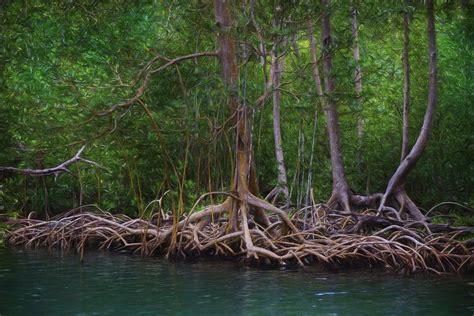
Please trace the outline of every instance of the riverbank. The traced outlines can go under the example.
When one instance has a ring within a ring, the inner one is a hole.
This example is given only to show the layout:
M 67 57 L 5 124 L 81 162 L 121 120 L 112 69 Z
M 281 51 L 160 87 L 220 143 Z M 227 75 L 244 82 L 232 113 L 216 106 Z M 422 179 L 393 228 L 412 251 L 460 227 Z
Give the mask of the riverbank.
M 82 256 L 87 248 L 138 253 L 145 256 L 156 255 L 172 258 L 205 257 L 231 258 L 251 265 L 276 266 L 297 266 L 320 265 L 329 269 L 338 269 L 350 267 L 382 267 L 406 273 L 424 272 L 440 274 L 449 273 L 468 273 L 474 271 L 474 244 L 472 240 L 473 227 L 453 227 L 443 224 L 400 220 L 387 215 L 381 215 L 371 210 L 349 214 L 321 207 L 314 212 L 298 212 L 292 215 L 290 224 L 271 216 L 269 227 L 263 227 L 250 218 L 246 224 L 248 231 L 241 229 L 232 229 L 227 217 L 211 208 L 174 221 L 171 217 L 159 213 L 147 220 L 130 218 L 124 215 L 114 215 L 104 212 L 85 212 L 72 211 L 47 221 L 28 219 L 22 219 L 12 222 L 14 228 L 5 236 L 9 245 L 78 251 Z M 252 240 L 253 249 L 246 248 L 247 231 Z

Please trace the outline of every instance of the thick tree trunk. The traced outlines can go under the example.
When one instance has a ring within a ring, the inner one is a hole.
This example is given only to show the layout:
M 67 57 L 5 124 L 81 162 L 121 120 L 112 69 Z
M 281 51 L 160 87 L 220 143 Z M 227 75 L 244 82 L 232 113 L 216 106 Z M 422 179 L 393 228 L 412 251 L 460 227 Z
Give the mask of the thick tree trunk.
M 333 192 L 330 201 L 337 200 L 346 211 L 350 211 L 350 206 L 349 202 L 350 192 L 345 176 L 341 147 L 340 131 L 337 108 L 334 98 L 334 83 L 332 77 L 332 39 L 331 34 L 330 19 L 327 8 L 328 0 L 321 0 L 321 4 L 323 8 L 322 23 L 323 51 L 323 66 L 325 81 L 325 91 L 327 95 L 327 105 L 324 109 L 327 117 L 327 125 L 329 137 L 333 184 Z
M 358 104 L 357 123 L 357 139 L 358 143 L 357 156 L 357 161 L 360 172 L 362 161 L 362 147 L 364 132 L 364 123 L 362 111 L 361 107 L 362 105 L 361 94 L 362 96 L 362 76 L 360 63 L 359 37 L 358 33 L 357 12 L 354 6 L 351 9 L 351 16 L 353 47 L 353 56 L 355 64 L 355 68 L 354 75 L 355 85 L 356 99 Z
M 271 73 L 273 86 L 272 92 L 273 96 L 273 128 L 275 151 L 275 156 L 277 161 L 278 177 L 277 177 L 279 191 L 283 194 L 286 205 L 290 204 L 287 176 L 282 145 L 281 126 L 280 112 L 281 98 L 281 93 L 280 86 L 283 70 L 284 56 L 279 56 L 279 39 L 275 39 L 275 40 L 271 54 L 272 62 L 272 69 Z
M 251 140 L 250 112 L 249 108 L 240 104 L 238 93 L 238 81 L 239 73 L 236 60 L 235 45 L 231 34 L 232 20 L 229 5 L 230 1 L 222 0 L 214 0 L 216 25 L 219 29 L 217 39 L 219 50 L 219 58 L 222 70 L 222 77 L 230 93 L 229 100 L 229 106 L 236 123 L 236 160 L 233 186 L 232 190 L 238 193 L 239 201 L 233 200 L 231 223 L 236 230 L 238 211 L 240 210 L 243 219 L 247 219 L 247 214 L 252 211 L 256 221 L 263 226 L 268 226 L 269 222 L 263 211 L 260 209 L 250 210 L 247 202 L 249 192 L 256 195 L 258 193 L 258 189 L 254 164 L 251 160 L 253 156 L 252 153 Z
M 433 0 L 427 0 L 426 4 L 427 8 L 427 26 L 428 42 L 429 64 L 429 83 L 427 105 L 422 127 L 419 135 L 413 147 L 400 164 L 390 180 L 388 184 L 380 204 L 380 208 L 383 207 L 388 197 L 398 189 L 405 181 L 408 174 L 413 168 L 425 150 L 432 127 L 437 98 L 437 54 Z M 415 218 L 419 217 L 424 219 L 424 215 L 420 214 L 412 214 Z
M 219 29 L 218 38 L 217 36 L 219 51 L 219 58 L 222 70 L 222 77 L 229 91 L 229 107 L 236 120 L 236 167 L 234 181 L 234 190 L 238 191 L 242 190 L 244 191 L 248 190 L 251 176 L 250 149 L 251 138 L 248 109 L 240 105 L 238 93 L 239 94 L 238 80 L 239 74 L 236 59 L 235 46 L 231 33 L 232 21 L 228 5 L 228 1 L 222 0 L 215 0 L 215 12 L 216 22 Z

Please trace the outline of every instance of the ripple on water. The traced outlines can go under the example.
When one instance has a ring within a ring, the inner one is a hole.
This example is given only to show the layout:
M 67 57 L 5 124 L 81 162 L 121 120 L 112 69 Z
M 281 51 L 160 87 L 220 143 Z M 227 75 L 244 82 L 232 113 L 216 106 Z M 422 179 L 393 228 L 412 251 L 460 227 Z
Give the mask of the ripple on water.
M 472 314 L 474 310 L 474 277 L 403 276 L 378 272 L 358 272 L 324 273 L 319 269 L 308 268 L 290 273 L 278 270 L 258 270 L 227 262 L 171 263 L 159 258 L 145 258 L 120 254 L 107 254 L 96 252 L 86 253 L 84 264 L 80 264 L 78 256 L 38 251 L 14 251 L 0 249 L 0 314 L 71 314 L 80 315 L 103 314 L 126 315 L 147 315 L 166 314 L 201 315 L 286 314 L 353 314 L 355 310 L 369 315 L 406 314 Z
M 317 293 L 314 295 L 319 296 L 335 295 L 348 294 L 348 292 L 320 292 L 322 293 Z

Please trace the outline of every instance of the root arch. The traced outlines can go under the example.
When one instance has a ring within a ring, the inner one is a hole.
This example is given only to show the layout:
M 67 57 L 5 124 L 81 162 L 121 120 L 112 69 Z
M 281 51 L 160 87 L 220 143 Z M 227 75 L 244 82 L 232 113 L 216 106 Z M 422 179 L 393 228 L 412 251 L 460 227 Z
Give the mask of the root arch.
M 67 213 L 50 221 L 24 219 L 16 221 L 16 228 L 7 235 L 8 244 L 34 247 L 41 246 L 49 248 L 74 249 L 82 254 L 89 247 L 113 250 L 127 250 L 145 255 L 161 254 L 170 257 L 182 258 L 194 256 L 215 256 L 242 259 L 250 263 L 272 265 L 306 265 L 316 263 L 329 267 L 356 266 L 380 266 L 407 272 L 423 271 L 436 273 L 461 272 L 471 271 L 474 267 L 474 243 L 458 238 L 463 235 L 474 233 L 474 227 L 454 227 L 417 221 L 398 220 L 369 209 L 363 212 L 348 212 L 331 209 L 325 204 L 313 206 L 310 217 L 304 216 L 306 212 L 300 209 L 291 219 L 287 213 L 250 194 L 246 203 L 240 203 L 237 230 L 233 231 L 229 224 L 231 197 L 227 198 L 223 203 L 206 207 L 203 211 L 192 214 L 173 224 L 157 224 L 159 215 L 147 220 L 130 218 L 123 215 L 114 215 L 104 212 Z M 250 207 L 258 207 L 266 211 L 275 222 L 265 228 L 256 223 L 249 211 Z

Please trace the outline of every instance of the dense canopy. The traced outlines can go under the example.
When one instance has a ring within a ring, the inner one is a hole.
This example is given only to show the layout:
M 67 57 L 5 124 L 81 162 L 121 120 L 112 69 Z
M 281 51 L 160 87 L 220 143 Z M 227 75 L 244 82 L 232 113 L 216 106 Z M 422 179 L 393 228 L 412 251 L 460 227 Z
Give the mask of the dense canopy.
M 240 258 L 253 263 L 282 265 L 319 263 L 330 266 L 381 265 L 406 271 L 449 272 L 471 271 L 474 266 L 472 232 L 473 134 L 472 81 L 474 28 L 473 5 L 468 2 L 405 1 L 385 3 L 361 1 L 214 1 L 62 1 L 6 1 L 1 4 L 2 33 L 0 105 L 2 128 L 0 160 L 1 205 L 12 225 L 5 239 L 13 245 L 40 245 L 65 249 L 73 246 L 82 254 L 86 246 L 179 257 L 210 255 Z
M 140 214 L 148 202 L 167 193 L 163 200 L 167 208 L 189 208 L 201 193 L 228 189 L 232 177 L 233 133 L 217 59 L 201 58 L 184 61 L 153 76 L 139 103 L 103 116 L 97 114 L 134 95 L 137 75 L 147 62 L 158 57 L 161 63 L 179 56 L 216 49 L 216 29 L 212 3 L 204 1 L 4 1 L 1 6 L 1 79 L 0 86 L 1 138 L 0 165 L 36 168 L 54 166 L 71 156 L 85 143 L 87 157 L 105 167 L 101 169 L 81 164 L 71 168 L 72 175 L 38 178 L 2 174 L 2 203 L 7 211 L 56 213 L 83 204 L 97 203 L 103 208 L 135 215 Z M 415 141 L 425 112 L 428 86 L 426 15 L 422 2 L 376 2 L 342 1 L 331 4 L 334 94 L 340 117 L 343 156 L 348 181 L 355 192 L 363 194 L 383 191 L 400 160 L 403 95 L 403 20 L 406 13 L 410 16 L 411 105 L 409 121 L 410 145 Z M 270 73 L 270 54 L 275 44 L 282 65 L 280 91 L 281 136 L 291 204 L 304 205 L 309 176 L 316 201 L 325 201 L 330 197 L 332 183 L 326 122 L 312 77 L 308 22 L 312 20 L 317 53 L 321 52 L 320 6 L 310 1 L 243 1 L 232 4 L 234 19 L 231 31 L 235 39 L 239 71 L 238 95 L 252 110 L 253 149 L 261 195 L 270 192 L 277 184 L 277 163 L 274 152 L 271 97 L 261 104 L 255 102 L 263 92 Z M 445 200 L 472 204 L 474 112 L 472 105 L 473 79 L 473 6 L 466 2 L 436 3 L 439 82 L 438 105 L 427 150 L 406 182 L 407 190 L 418 204 L 426 208 Z M 362 90 L 358 93 L 354 87 L 354 69 L 360 69 Z M 358 38 L 354 38 L 352 30 L 354 11 L 357 17 Z M 353 48 L 356 43 L 360 52 L 359 61 L 353 58 Z M 363 134 L 358 133 L 359 119 L 363 121 Z M 268 55 L 263 65 L 262 46 Z

